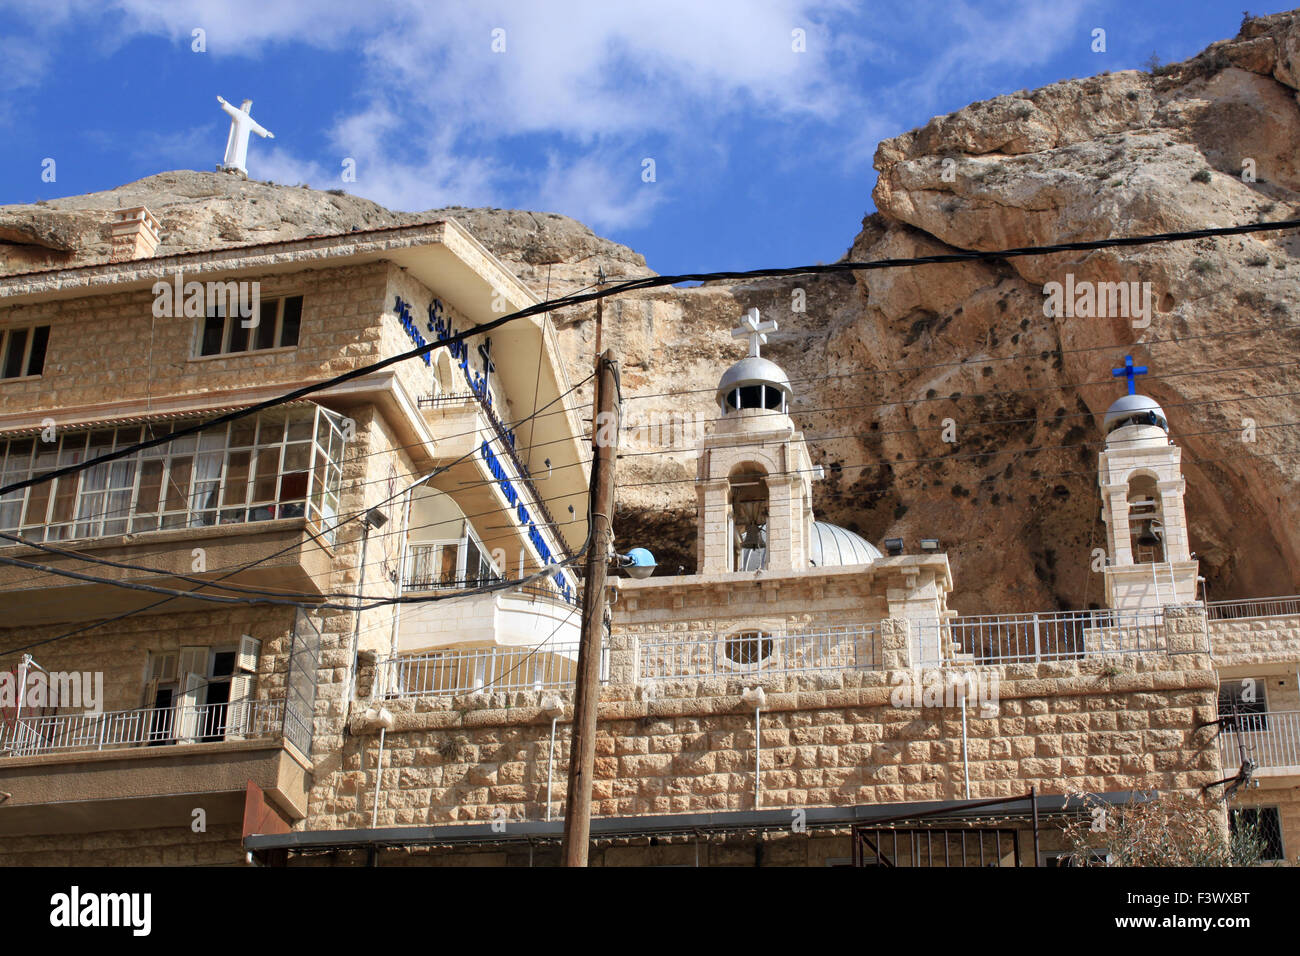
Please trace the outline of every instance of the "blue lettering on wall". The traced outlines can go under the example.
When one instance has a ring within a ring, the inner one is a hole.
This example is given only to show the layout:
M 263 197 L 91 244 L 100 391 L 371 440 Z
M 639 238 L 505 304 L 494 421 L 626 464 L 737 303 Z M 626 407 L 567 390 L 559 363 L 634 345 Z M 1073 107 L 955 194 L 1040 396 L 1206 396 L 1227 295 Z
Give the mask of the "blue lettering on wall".
M 420 333 L 412 317 L 409 305 L 399 296 L 396 296 L 394 309 L 400 323 L 413 343 L 418 347 L 423 347 L 427 345 L 427 341 Z M 427 352 L 420 356 L 426 366 L 431 366 L 432 362 L 431 354 Z
M 489 472 L 497 482 L 507 502 L 513 509 L 520 526 L 527 529 L 527 537 L 535 548 L 542 563 L 547 565 L 556 563 L 552 552 L 513 485 L 504 466 L 492 450 L 488 440 L 481 442 L 480 452 Z M 486 349 L 481 350 L 485 370 L 481 372 L 471 372 L 469 364 L 469 350 L 464 341 L 455 341 L 447 346 L 452 357 L 464 372 L 469 387 L 489 409 L 493 406 L 489 378 L 493 364 Z M 435 337 L 435 342 L 450 338 L 457 334 L 455 328 L 445 316 L 443 304 L 437 298 L 428 306 L 426 330 Z M 413 342 L 420 347 L 428 344 L 411 317 L 410 307 L 399 295 L 395 300 L 395 309 L 398 319 Z M 560 571 L 552 575 L 556 588 L 565 599 L 572 602 L 574 598 L 573 588 Z M 506 429 L 506 441 L 514 449 L 516 438 L 514 430 Z M 426 365 L 432 365 L 431 353 L 425 353 L 422 357 Z
M 536 550 L 542 564 L 556 564 L 554 556 L 540 530 L 532 521 L 526 506 L 521 502 L 505 469 L 500 460 L 491 449 L 489 441 L 485 440 L 480 445 L 480 452 L 489 472 L 498 483 L 505 498 L 515 510 L 515 514 L 521 526 L 527 528 L 527 537 Z M 573 600 L 573 589 L 559 571 L 552 576 L 557 590 L 569 601 Z

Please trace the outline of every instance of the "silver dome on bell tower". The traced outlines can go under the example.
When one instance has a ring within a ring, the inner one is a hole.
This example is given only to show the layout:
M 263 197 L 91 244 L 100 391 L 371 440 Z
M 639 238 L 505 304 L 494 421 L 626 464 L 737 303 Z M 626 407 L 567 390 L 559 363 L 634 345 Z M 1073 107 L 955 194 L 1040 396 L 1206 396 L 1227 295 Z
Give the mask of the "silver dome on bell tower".
M 723 416 L 746 409 L 768 410 L 782 414 L 788 413 L 792 395 L 789 378 L 779 366 L 759 354 L 760 346 L 767 343 L 767 332 L 777 331 L 777 324 L 774 320 L 761 321 L 758 309 L 752 308 L 742 317 L 740 326 L 732 332 L 733 337 L 749 337 L 749 354 L 729 368 L 720 379 L 716 393 L 717 401 Z

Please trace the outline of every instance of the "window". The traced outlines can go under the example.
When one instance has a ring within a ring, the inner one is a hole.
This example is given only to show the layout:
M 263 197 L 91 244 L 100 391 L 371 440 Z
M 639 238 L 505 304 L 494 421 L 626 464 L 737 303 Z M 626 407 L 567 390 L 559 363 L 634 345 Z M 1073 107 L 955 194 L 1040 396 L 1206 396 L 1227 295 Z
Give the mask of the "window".
M 1244 831 L 1247 834 L 1254 834 L 1264 847 L 1261 860 L 1285 860 L 1284 856 L 1279 811 L 1277 807 L 1251 807 L 1230 810 L 1229 815 L 1229 825 L 1230 833 L 1235 836 Z
M 759 631 L 748 631 L 736 634 L 727 638 L 724 648 L 724 653 L 728 661 L 740 665 L 759 666 L 771 656 L 773 648 L 772 636 Z
M 432 542 L 412 542 L 409 548 L 404 590 L 410 591 L 483 586 L 503 580 L 503 575 L 497 568 L 478 536 L 468 522 L 463 522 L 461 538 Z
M 338 513 L 344 443 L 341 415 L 316 406 L 274 410 L 163 445 L 0 497 L 0 527 L 40 542 L 306 516 L 332 540 L 331 522 Z M 0 442 L 0 476 L 7 485 L 61 466 L 80 463 L 162 433 L 162 428 L 134 426 L 65 433 L 53 444 L 29 437 Z
M 207 742 L 227 739 L 256 730 L 257 705 L 254 699 L 257 667 L 261 652 L 261 641 L 244 634 L 237 647 L 186 646 L 175 652 L 151 655 L 149 673 L 144 692 L 145 707 L 150 708 L 145 743 L 156 745 L 198 741 Z
M 10 329 L 0 332 L 0 378 L 6 379 L 36 376 L 42 373 L 48 342 L 50 326 L 39 326 L 32 328 L 22 328 Z
M 260 300 L 257 325 L 247 329 L 243 324 L 245 320 L 237 314 L 227 316 L 225 306 L 213 306 L 203 322 L 198 343 L 198 356 L 235 354 L 253 351 L 296 346 L 298 344 L 303 300 L 303 296 L 289 296 Z
M 761 570 L 768 566 L 768 526 L 769 496 L 764 468 L 755 464 L 734 466 L 728 478 L 731 505 L 732 569 L 739 571 Z

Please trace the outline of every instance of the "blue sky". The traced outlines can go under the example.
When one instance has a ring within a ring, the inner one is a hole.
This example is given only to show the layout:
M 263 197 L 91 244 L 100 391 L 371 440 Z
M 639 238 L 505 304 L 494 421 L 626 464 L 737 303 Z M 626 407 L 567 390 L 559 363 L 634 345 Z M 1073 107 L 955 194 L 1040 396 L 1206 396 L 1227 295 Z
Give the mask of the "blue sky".
M 843 254 L 871 206 L 875 144 L 972 101 L 1072 77 L 1141 67 L 1154 52 L 1168 63 L 1238 31 L 1243 4 L 1203 0 L 916 1 L 895 4 L 777 0 L 657 0 L 651 3 L 478 0 L 475 4 L 334 0 L 298 3 L 191 0 L 0 0 L 0 203 L 29 202 L 113 187 L 166 169 L 212 169 L 221 159 L 229 123 L 215 99 L 254 99 L 253 116 L 277 137 L 251 140 L 248 166 L 252 178 L 346 190 L 401 210 L 480 205 L 564 212 L 644 254 L 652 268 L 663 273 L 831 262 Z M 344 159 L 356 160 L 356 182 L 341 181 Z M 55 159 L 56 182 L 41 181 L 45 158 Z M 1251 5 L 1256 15 L 1285 11 L 1287 4 Z M 1092 51 L 1095 29 L 1105 29 L 1106 52 Z M 645 159 L 654 160 L 654 182 L 644 182 Z M 194 30 L 202 29 L 206 50 L 195 52 Z

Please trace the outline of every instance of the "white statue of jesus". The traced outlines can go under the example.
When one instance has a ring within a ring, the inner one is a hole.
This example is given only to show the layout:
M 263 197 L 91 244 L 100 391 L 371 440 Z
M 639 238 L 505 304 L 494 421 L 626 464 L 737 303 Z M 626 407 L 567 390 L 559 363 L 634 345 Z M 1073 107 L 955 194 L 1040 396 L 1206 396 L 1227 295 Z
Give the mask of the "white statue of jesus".
M 236 109 L 219 95 L 217 98 L 222 110 L 231 116 L 231 124 L 223 163 L 217 167 L 218 171 L 235 171 L 247 176 L 246 162 L 249 134 L 253 132 L 263 138 L 274 138 L 274 134 L 267 130 L 251 119 L 252 100 L 245 99 L 240 108 Z

